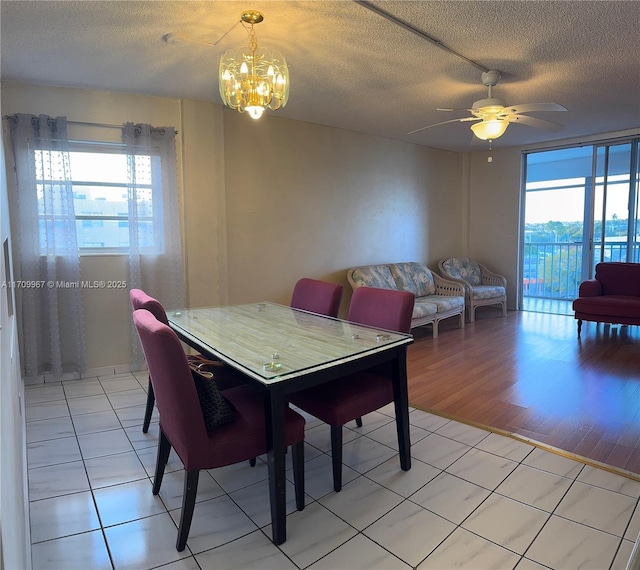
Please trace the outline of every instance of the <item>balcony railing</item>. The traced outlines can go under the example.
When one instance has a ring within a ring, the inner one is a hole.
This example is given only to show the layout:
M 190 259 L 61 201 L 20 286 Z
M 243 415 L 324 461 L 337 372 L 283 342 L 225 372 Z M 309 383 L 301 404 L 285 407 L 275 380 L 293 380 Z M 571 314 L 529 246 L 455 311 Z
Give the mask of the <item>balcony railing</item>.
M 564 243 L 560 242 L 526 242 L 524 252 L 523 275 L 523 296 L 528 297 L 533 297 L 564 300 L 572 300 L 578 296 L 578 288 L 582 278 L 582 264 L 583 242 Z M 627 243 L 604 243 L 604 261 L 627 261 Z M 640 260 L 640 244 L 636 243 L 633 250 L 632 260 Z M 595 250 L 600 251 L 601 243 L 594 243 Z

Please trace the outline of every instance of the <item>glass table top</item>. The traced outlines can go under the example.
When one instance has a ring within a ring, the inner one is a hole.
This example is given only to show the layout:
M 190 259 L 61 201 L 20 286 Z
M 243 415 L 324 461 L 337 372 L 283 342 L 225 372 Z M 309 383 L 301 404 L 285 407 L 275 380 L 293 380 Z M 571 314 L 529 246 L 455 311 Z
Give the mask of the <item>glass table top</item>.
M 269 383 L 301 375 L 413 342 L 412 335 L 377 329 L 334 318 L 319 315 L 273 303 L 265 302 L 232 306 L 189 309 L 167 312 L 170 326 L 194 345 L 247 372 L 257 379 Z

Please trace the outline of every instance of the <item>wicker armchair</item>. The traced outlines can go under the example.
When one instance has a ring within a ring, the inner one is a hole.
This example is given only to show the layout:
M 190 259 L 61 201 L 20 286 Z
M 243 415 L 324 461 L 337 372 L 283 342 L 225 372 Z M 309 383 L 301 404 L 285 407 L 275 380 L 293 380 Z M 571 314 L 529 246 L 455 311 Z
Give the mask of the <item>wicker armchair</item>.
M 465 305 L 468 311 L 470 323 L 475 321 L 475 310 L 478 306 L 501 305 L 503 317 L 507 315 L 507 307 L 506 290 L 507 282 L 504 276 L 494 273 L 476 261 L 468 258 L 448 258 L 439 262 L 440 273 L 446 278 L 461 283 L 465 289 Z

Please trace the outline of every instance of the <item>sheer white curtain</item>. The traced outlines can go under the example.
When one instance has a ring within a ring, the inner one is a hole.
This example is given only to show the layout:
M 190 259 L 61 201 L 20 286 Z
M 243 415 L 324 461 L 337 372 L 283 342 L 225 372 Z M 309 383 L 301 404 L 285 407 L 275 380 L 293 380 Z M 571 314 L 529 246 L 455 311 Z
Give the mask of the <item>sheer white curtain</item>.
M 125 123 L 123 132 L 128 164 L 128 183 L 130 249 L 129 262 L 130 288 L 140 288 L 160 301 L 166 310 L 184 308 L 184 271 L 183 266 L 176 161 L 175 130 L 171 127 L 156 128 L 146 124 Z M 141 367 L 145 361 L 137 335 L 132 332 L 132 364 Z
M 16 179 L 9 196 L 11 211 L 16 220 L 12 224 L 20 339 L 20 351 L 24 376 L 28 378 L 50 373 L 56 379 L 69 372 L 83 373 L 86 368 L 86 354 L 80 282 L 80 274 L 73 195 L 70 170 L 66 118 L 17 114 L 8 118 Z

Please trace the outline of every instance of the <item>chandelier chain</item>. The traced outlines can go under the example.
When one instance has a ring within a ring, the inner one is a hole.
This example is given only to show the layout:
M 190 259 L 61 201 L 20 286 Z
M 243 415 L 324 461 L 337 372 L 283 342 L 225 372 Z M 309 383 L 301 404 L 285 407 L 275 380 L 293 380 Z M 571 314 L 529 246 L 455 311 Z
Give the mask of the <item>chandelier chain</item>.
M 250 51 L 251 51 L 253 55 L 257 49 L 258 46 L 257 41 L 257 36 L 256 36 L 253 24 L 252 23 L 249 27 L 248 31 L 249 37 L 248 43 Z

